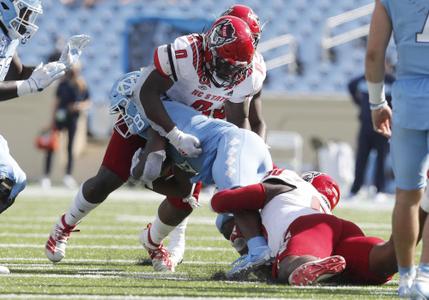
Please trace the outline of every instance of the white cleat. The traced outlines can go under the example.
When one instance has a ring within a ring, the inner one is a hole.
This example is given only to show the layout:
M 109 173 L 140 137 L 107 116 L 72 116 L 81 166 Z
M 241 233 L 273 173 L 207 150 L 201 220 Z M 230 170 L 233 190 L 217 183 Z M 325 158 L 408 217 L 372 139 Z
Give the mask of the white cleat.
M 10 270 L 6 267 L 4 266 L 0 266 L 0 274 L 10 274 Z
M 77 231 L 79 230 L 75 230 L 76 225 L 71 226 L 65 223 L 65 215 L 62 215 L 60 219 L 54 226 L 51 232 L 48 240 L 45 246 L 45 253 L 47 257 L 50 261 L 55 262 L 55 263 L 61 261 L 65 257 L 65 253 L 68 239 L 69 239 L 71 232 Z
M 161 244 L 155 244 L 151 239 L 150 232 L 151 224 L 148 224 L 146 228 L 143 231 L 140 236 L 140 241 L 143 246 L 147 251 L 152 261 L 152 265 L 155 271 L 164 272 L 174 272 L 175 268 L 175 264 L 171 261 L 170 255 L 166 248 Z
M 410 298 L 411 293 L 411 289 L 415 276 L 415 272 L 413 271 L 411 272 L 406 274 L 402 276 L 400 276 L 398 288 L 398 296 L 401 298 Z
M 417 272 L 417 274 L 410 289 L 410 295 L 411 299 L 416 300 L 422 300 L 429 299 L 429 274 L 426 274 L 421 272 Z

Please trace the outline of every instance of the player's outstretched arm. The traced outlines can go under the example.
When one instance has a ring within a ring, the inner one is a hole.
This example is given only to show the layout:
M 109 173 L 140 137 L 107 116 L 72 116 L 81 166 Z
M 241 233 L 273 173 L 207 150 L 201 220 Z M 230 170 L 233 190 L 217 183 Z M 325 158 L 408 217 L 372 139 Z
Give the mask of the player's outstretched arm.
M 50 85 L 50 84 L 64 75 L 66 67 L 64 64 L 56 62 L 52 62 L 45 65 L 41 64 L 35 68 L 31 74 L 28 79 L 22 80 L 9 80 L 0 82 L 0 101 L 4 101 L 32 93 L 39 92 Z

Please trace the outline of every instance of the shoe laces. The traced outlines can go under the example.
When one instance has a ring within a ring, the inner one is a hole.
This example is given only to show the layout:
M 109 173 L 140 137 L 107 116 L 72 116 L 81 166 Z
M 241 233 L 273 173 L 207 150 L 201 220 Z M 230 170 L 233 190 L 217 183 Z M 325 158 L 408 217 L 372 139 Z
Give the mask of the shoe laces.
M 76 226 L 65 226 L 63 227 L 59 224 L 56 225 L 54 236 L 55 234 L 55 239 L 58 241 L 62 241 L 66 242 L 72 232 L 80 232 L 80 230 L 79 229 L 75 229 Z

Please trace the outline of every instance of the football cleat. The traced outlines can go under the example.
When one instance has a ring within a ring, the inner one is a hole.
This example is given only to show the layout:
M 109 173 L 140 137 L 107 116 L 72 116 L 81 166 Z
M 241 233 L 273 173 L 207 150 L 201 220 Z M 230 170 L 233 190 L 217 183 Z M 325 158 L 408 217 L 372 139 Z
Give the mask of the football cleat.
M 175 267 L 175 263 L 171 260 L 170 255 L 168 251 L 163 244 L 156 244 L 151 240 L 150 231 L 151 225 L 150 222 L 140 235 L 140 241 L 144 248 L 147 250 L 152 262 L 152 265 L 155 271 L 164 272 L 174 272 Z
M 290 275 L 288 281 L 290 285 L 303 286 L 309 285 L 313 285 L 328 279 L 335 275 L 343 272 L 346 267 L 346 261 L 342 256 L 336 255 L 335 256 L 331 256 L 321 259 L 305 263 L 295 269 Z
M 231 264 L 233 265 L 231 270 L 226 273 L 227 279 L 236 280 L 241 280 L 246 278 L 246 276 L 250 274 L 250 272 L 257 270 L 260 267 L 271 263 L 271 251 L 268 246 L 259 247 L 257 254 L 250 254 L 244 255 Z
M 404 275 L 400 276 L 399 280 L 398 289 L 398 296 L 401 298 L 409 298 L 411 294 L 411 290 L 415 276 L 415 271 L 410 271 L 412 272 L 407 273 Z
M 414 300 L 420 300 L 429 299 L 429 274 L 419 269 L 418 270 L 412 285 L 407 296 Z M 399 294 L 399 289 L 398 292 Z
M 53 262 L 58 262 L 62 260 L 65 256 L 65 252 L 68 240 L 70 236 L 71 232 L 75 232 L 80 230 L 75 230 L 76 225 L 70 226 L 65 221 L 65 213 L 60 219 L 54 226 L 51 232 L 48 240 L 45 246 L 45 252 L 48 259 Z

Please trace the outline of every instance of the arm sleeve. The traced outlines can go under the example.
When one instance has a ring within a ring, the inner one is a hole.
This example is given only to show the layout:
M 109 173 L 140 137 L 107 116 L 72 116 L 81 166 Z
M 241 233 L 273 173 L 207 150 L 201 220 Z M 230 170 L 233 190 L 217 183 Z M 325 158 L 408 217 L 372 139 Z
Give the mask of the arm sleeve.
M 157 71 L 164 77 L 169 78 L 175 82 L 178 80 L 177 75 L 177 63 L 173 55 L 172 44 L 167 44 L 169 45 L 164 45 L 160 46 L 155 50 L 154 57 L 154 64 Z

